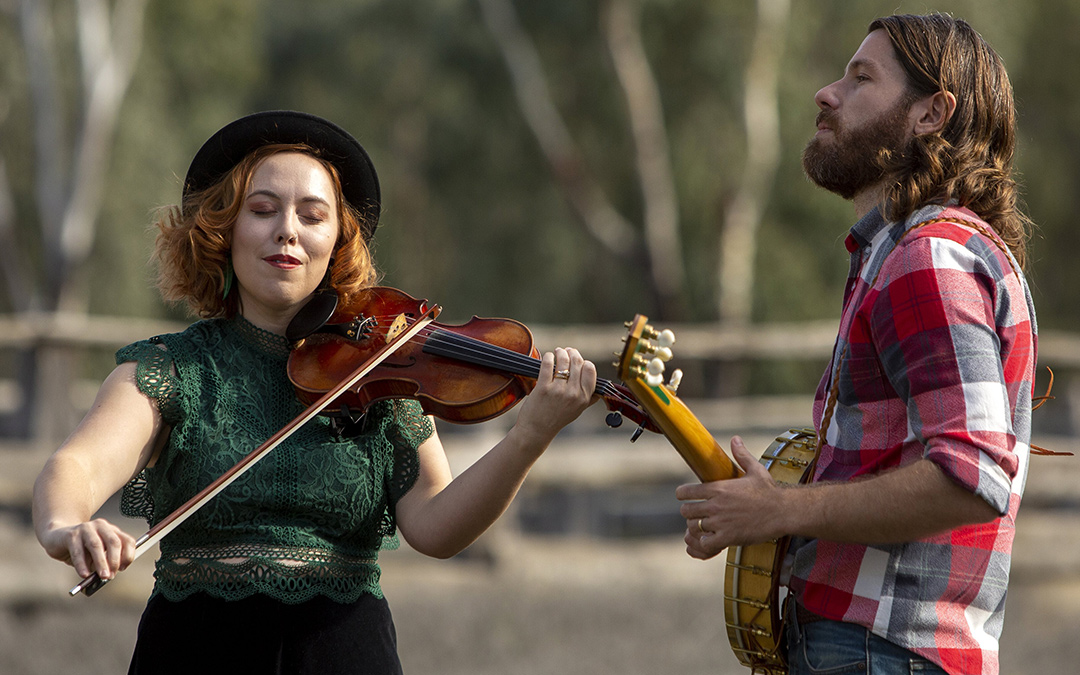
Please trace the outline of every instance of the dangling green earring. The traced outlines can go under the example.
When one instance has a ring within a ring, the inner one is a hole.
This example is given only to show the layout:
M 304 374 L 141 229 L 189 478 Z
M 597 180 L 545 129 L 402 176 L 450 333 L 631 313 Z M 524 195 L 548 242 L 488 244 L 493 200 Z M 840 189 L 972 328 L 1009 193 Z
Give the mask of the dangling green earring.
M 231 260 L 227 260 L 224 269 L 224 275 L 225 279 L 222 294 L 223 299 L 227 298 L 231 290 L 234 277 L 234 273 Z

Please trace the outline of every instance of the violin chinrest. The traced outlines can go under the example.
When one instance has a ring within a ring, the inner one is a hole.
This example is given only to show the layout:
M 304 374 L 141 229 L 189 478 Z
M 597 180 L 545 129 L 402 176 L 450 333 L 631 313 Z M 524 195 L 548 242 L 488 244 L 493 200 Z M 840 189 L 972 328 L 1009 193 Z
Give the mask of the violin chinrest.
M 301 308 L 291 321 L 286 330 L 286 336 L 290 343 L 295 343 L 309 336 L 325 325 L 337 309 L 338 301 L 338 294 L 331 289 L 318 292 Z

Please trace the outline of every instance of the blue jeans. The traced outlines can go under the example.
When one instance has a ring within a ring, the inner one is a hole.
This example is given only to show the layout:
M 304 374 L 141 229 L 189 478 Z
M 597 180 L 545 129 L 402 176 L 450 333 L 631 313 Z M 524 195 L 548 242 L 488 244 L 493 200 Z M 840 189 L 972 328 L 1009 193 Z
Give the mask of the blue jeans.
M 794 611 L 787 611 L 787 626 L 789 675 L 838 675 L 850 673 L 865 675 L 946 675 L 945 671 L 935 664 L 872 633 L 860 625 L 828 620 L 817 620 L 800 626 Z M 794 601 L 787 603 L 794 610 Z

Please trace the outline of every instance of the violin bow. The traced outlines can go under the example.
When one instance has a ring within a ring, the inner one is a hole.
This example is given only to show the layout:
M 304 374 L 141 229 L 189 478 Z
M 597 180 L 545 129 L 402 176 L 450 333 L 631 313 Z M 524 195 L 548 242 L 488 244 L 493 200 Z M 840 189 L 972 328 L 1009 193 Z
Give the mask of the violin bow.
M 435 319 L 441 311 L 441 306 L 435 305 L 427 310 L 412 326 L 393 337 L 370 358 L 265 442 L 247 455 L 225 473 L 137 539 L 134 560 L 167 535 L 284 441 L 328 406 L 337 397 L 358 382 L 378 365 L 410 340 Z M 69 591 L 69 595 L 73 597 L 82 592 L 89 597 L 109 581 L 92 572 Z

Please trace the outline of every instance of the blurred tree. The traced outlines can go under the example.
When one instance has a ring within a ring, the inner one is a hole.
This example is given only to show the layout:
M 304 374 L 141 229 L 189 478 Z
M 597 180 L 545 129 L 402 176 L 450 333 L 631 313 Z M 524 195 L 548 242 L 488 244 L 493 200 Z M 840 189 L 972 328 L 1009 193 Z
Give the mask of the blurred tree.
M 123 16 L 142 16 L 142 0 L 0 0 L 0 242 L 10 253 L 0 268 L 0 307 L 10 312 L 66 306 L 97 313 L 184 318 L 183 310 L 160 305 L 146 263 L 153 237 L 145 231 L 153 207 L 177 201 L 186 165 L 202 141 L 225 122 L 255 109 L 296 108 L 330 117 L 354 133 L 371 153 L 383 181 L 384 212 L 375 251 L 388 283 L 444 304 L 448 321 L 479 315 L 512 316 L 528 322 L 619 322 L 639 311 L 657 317 L 764 322 L 835 317 L 848 265 L 841 241 L 852 216 L 849 204 L 808 184 L 797 157 L 813 128 L 815 90 L 839 77 L 873 16 L 926 9 L 914 0 L 847 2 L 625 0 L 580 3 L 561 0 L 310 0 L 304 4 L 258 0 L 158 2 L 146 6 L 144 32 L 119 28 Z M 1042 327 L 1075 326 L 1079 268 L 1069 262 L 1079 139 L 1071 75 L 1060 68 L 1077 50 L 1078 11 L 1071 0 L 940 0 L 935 7 L 969 19 L 1007 59 L 1020 106 L 1020 157 L 1031 212 L 1041 229 L 1033 247 L 1032 275 Z M 113 124 L 84 134 L 93 97 L 112 90 Z M 7 357 L 0 365 L 5 375 L 34 361 Z M 753 387 L 772 387 L 784 374 L 749 378 Z M 105 354 L 95 361 L 95 376 L 112 365 Z
M 743 116 L 747 147 L 745 165 L 737 190 L 726 206 L 721 237 L 717 284 L 718 304 L 717 315 L 722 321 L 745 325 L 751 322 L 758 232 L 771 195 L 773 182 L 781 156 L 781 145 L 779 111 L 779 72 L 787 40 L 787 28 L 790 11 L 790 0 L 757 0 L 757 22 L 752 50 L 744 74 Z
M 1080 4 L 1055 0 L 1034 0 L 1011 18 L 1010 23 L 1017 47 L 1006 56 L 1020 111 L 1018 165 L 1021 169 L 1027 204 L 1038 229 L 1032 242 L 1029 270 L 1041 326 L 1080 331 L 1080 269 L 1073 257 L 1080 242 L 1080 231 L 1076 226 L 1076 215 L 1080 210 L 1080 109 L 1080 88 L 1076 86 L 1074 71 L 1067 67 L 1080 53 Z
M 609 0 L 601 5 L 601 19 L 610 54 L 626 100 L 643 203 L 643 236 L 616 210 L 583 160 L 581 152 L 551 96 L 543 66 L 535 44 L 522 28 L 511 0 L 480 0 L 483 17 L 505 59 L 522 115 L 528 123 L 570 207 L 588 231 L 606 250 L 629 264 L 637 264 L 648 270 L 653 305 L 659 309 L 660 317 L 684 314 L 678 310 L 684 299 L 683 268 L 675 192 L 670 155 L 659 92 L 642 43 L 640 6 L 632 0 Z
M 35 236 L 40 263 L 34 266 L 26 256 L 7 256 L 4 276 L 7 305 L 16 311 L 87 311 L 87 261 L 94 244 L 120 108 L 134 71 L 142 45 L 142 26 L 146 0 L 119 0 L 111 5 L 105 0 L 83 0 L 62 4 L 25 0 L 6 9 L 17 17 L 27 108 L 27 137 L 32 139 L 33 199 L 29 204 L 32 217 L 20 216 L 7 168 L 0 154 L 0 242 L 6 250 L 17 251 L 21 240 Z M 70 426 L 73 413 L 67 385 L 75 365 L 67 351 L 35 346 L 20 362 L 22 408 L 6 423 L 16 426 L 15 433 L 26 434 L 36 424 L 39 437 L 49 428 Z
M 89 264 L 94 271 L 89 281 L 90 311 L 99 314 L 190 319 L 183 306 L 165 307 L 160 300 L 148 262 L 155 234 L 148 228 L 157 207 L 178 203 L 186 167 L 202 142 L 227 121 L 256 109 L 255 97 L 267 78 L 265 27 L 261 15 L 263 0 L 186 0 L 182 2 L 151 2 L 146 10 L 145 47 L 123 107 L 108 179 L 108 197 L 98 222 L 99 234 Z M 104 364 L 111 367 L 111 357 Z

